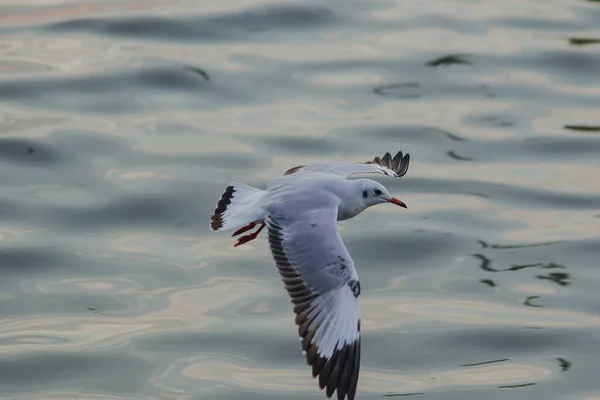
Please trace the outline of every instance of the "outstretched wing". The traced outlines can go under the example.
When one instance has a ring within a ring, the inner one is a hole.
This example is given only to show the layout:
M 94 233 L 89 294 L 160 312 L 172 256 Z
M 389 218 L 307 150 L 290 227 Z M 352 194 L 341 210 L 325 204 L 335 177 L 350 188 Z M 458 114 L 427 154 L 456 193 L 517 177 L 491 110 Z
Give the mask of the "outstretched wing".
M 319 387 L 326 390 L 327 397 L 331 397 L 336 390 L 338 400 L 354 399 L 358 380 L 360 361 L 360 315 L 358 297 L 360 293 L 360 285 L 354 265 L 337 231 L 337 207 L 332 206 L 309 211 L 299 203 L 295 204 L 286 203 L 271 207 L 266 218 L 270 248 L 283 282 L 293 304 L 299 336 L 308 365 L 312 366 L 313 377 L 319 377 Z
M 352 174 L 365 173 L 377 173 L 395 177 L 401 177 L 405 175 L 408 169 L 410 158 L 409 154 L 404 155 L 400 150 L 393 158 L 389 152 L 382 157 L 375 157 L 372 161 L 364 162 L 346 162 L 316 163 L 296 166 L 285 171 L 283 175 L 287 175 L 316 172 L 337 174 L 345 177 Z

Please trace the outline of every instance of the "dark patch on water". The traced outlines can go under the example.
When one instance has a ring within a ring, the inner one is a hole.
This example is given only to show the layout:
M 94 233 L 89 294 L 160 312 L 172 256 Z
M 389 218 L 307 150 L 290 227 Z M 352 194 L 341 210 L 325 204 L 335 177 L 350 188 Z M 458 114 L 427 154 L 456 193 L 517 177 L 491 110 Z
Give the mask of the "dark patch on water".
M 433 67 L 444 66 L 444 67 L 455 64 L 471 65 L 473 63 L 467 59 L 468 55 L 448 55 L 426 62 L 426 66 Z
M 568 40 L 569 44 L 576 46 L 582 46 L 600 44 L 600 39 L 590 38 L 569 38 Z
M 216 15 L 201 15 L 173 18 L 150 16 L 145 17 L 91 18 L 81 18 L 50 24 L 41 29 L 50 33 L 83 32 L 101 35 L 113 35 L 147 40 L 152 39 L 196 41 L 213 41 L 230 40 L 245 35 L 254 33 L 295 29 L 313 29 L 336 23 L 338 19 L 330 9 L 322 7 L 306 7 L 273 5 L 266 7 L 256 7 L 240 12 L 235 12 Z

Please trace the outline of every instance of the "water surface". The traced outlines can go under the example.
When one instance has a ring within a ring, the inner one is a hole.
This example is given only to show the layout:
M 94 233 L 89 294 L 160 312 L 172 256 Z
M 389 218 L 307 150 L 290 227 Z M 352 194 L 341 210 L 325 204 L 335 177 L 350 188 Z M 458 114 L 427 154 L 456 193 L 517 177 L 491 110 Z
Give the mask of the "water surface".
M 600 2 L 579 0 L 451 1 L 176 1 L 9 1 L 0 4 L 0 399 L 323 399 L 300 352 L 290 305 L 263 238 L 235 249 L 230 235 L 210 233 L 207 222 L 224 187 L 233 179 L 260 187 L 292 165 L 314 161 L 356 161 L 399 150 L 412 154 L 411 168 L 403 179 L 380 179 L 409 209 L 379 206 L 339 226 L 361 277 L 363 357 L 357 399 L 413 396 L 418 399 L 592 399 L 598 396 L 600 213 Z

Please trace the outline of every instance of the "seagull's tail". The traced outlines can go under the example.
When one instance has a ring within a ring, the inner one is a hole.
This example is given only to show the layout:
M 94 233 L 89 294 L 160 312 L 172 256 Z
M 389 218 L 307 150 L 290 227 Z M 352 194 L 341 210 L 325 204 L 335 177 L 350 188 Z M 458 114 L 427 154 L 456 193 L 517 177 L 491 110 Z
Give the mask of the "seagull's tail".
M 226 230 L 236 228 L 258 221 L 262 221 L 264 217 L 264 213 L 259 206 L 259 201 L 263 191 L 239 182 L 231 182 L 228 187 L 224 191 L 210 220 L 210 228 L 214 231 Z

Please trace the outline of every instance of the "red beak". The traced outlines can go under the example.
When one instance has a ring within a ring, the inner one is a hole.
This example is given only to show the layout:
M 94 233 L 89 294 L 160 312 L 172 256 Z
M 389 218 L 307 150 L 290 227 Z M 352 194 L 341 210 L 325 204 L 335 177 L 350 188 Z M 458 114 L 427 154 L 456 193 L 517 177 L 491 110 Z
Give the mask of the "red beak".
M 400 200 L 394 197 L 391 197 L 393 198 L 387 201 L 390 203 L 392 203 L 404 208 L 407 208 L 407 205 L 403 202 Z

